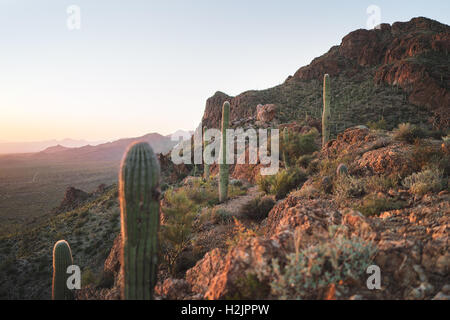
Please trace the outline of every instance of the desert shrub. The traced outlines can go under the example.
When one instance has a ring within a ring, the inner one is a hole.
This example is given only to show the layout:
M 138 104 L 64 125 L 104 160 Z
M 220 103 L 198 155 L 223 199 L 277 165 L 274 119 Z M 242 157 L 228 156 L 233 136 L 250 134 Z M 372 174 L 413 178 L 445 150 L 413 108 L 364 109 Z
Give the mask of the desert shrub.
M 376 121 L 370 121 L 367 123 L 367 127 L 373 130 L 386 130 L 387 128 L 387 123 L 383 116 L 380 120 Z
M 275 196 L 277 200 L 284 198 L 290 191 L 301 186 L 307 179 L 307 175 L 305 170 L 301 168 L 288 168 L 290 169 L 280 170 L 276 175 L 270 176 L 260 176 L 257 181 L 260 190 L 268 194 L 276 195 Z
M 89 268 L 86 268 L 82 273 L 81 282 L 83 287 L 86 287 L 91 285 L 96 286 L 98 283 L 99 282 L 96 276 L 93 271 Z
M 224 209 L 220 208 L 213 208 L 215 209 L 211 209 L 211 213 L 210 217 L 212 222 L 216 224 L 229 224 L 233 222 L 233 216 L 231 213 Z
M 249 273 L 244 275 L 237 279 L 233 288 L 233 293 L 230 293 L 226 298 L 226 300 L 260 300 L 265 299 L 269 296 L 270 292 L 270 285 L 266 283 L 260 281 L 255 273 Z
M 421 171 L 417 173 L 414 173 L 403 180 L 403 186 L 409 189 L 410 192 L 416 195 L 423 195 L 429 192 L 437 192 L 443 189 L 444 185 L 443 175 L 443 171 L 441 169 L 434 167 L 426 168 Z
M 176 262 L 180 254 L 190 245 L 192 238 L 192 225 L 197 212 L 197 207 L 194 201 L 190 200 L 187 195 L 186 190 L 182 189 L 175 191 L 173 189 L 169 189 L 165 195 L 165 205 L 162 210 L 165 219 L 164 223 L 161 227 L 161 245 L 163 258 L 173 276 L 175 275 L 176 269 L 175 271 Z
M 356 208 L 359 211 L 366 216 L 372 216 L 381 213 L 385 211 L 393 210 L 397 210 L 405 207 L 406 203 L 403 201 L 396 201 L 396 200 L 371 194 L 371 195 L 366 196 L 363 200 L 362 204 Z
M 403 123 L 399 124 L 397 129 L 394 130 L 394 139 L 400 141 L 409 143 L 413 143 L 416 139 L 420 139 L 425 137 L 425 133 L 424 130 L 419 127 L 412 125 L 409 123 Z
M 298 158 L 296 162 L 296 166 L 302 167 L 306 169 L 315 158 L 315 156 L 311 154 L 306 154 L 308 155 L 303 155 Z
M 374 176 L 370 176 L 365 179 L 365 187 L 366 191 L 377 192 L 385 192 L 392 188 L 395 188 L 398 184 L 398 177 L 394 175 L 387 176 L 379 175 L 372 175 Z
M 365 190 L 364 185 L 364 180 L 359 178 L 348 175 L 344 175 L 337 178 L 334 183 L 334 194 L 338 199 L 342 199 L 354 197 L 358 197 L 364 194 Z
M 240 212 L 241 216 L 251 220 L 260 221 L 266 218 L 268 214 L 275 204 L 275 201 L 269 197 L 259 197 L 249 201 L 249 202 L 243 205 Z
M 234 217 L 233 216 L 234 222 L 234 236 L 228 239 L 227 239 L 226 243 L 229 249 L 233 248 L 234 247 L 243 241 L 247 239 L 256 237 L 257 233 L 252 229 L 251 228 L 247 228 L 243 223 Z
M 287 255 L 287 262 L 284 268 L 282 269 L 277 259 L 274 259 L 273 264 L 274 279 L 271 283 L 272 294 L 282 299 L 296 300 L 303 299 L 321 299 L 320 294 L 326 290 L 329 285 L 352 280 L 357 281 L 364 275 L 367 268 L 371 263 L 376 250 L 373 244 L 355 237 L 350 239 L 342 235 L 334 236 L 330 241 L 321 242 Z
M 297 133 L 289 131 L 288 136 L 288 141 L 285 141 L 285 139 L 281 139 L 280 154 L 285 154 L 287 158 L 289 163 L 294 164 L 300 156 L 312 154 L 314 152 L 318 150 L 318 146 L 315 142 L 319 134 L 317 130 L 314 128 L 309 132 L 305 134 Z
M 310 199 L 312 199 L 320 196 L 320 192 L 319 191 L 315 186 L 311 185 L 306 185 L 308 186 L 304 186 L 299 190 L 294 193 L 294 195 L 300 197 Z

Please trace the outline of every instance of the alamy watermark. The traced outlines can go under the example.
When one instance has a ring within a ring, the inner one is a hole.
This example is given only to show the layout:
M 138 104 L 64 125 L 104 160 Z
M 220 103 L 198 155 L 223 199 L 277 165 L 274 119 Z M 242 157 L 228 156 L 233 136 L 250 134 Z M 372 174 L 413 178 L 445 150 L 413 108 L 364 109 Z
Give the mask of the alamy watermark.
M 372 29 L 380 29 L 381 27 L 381 9 L 379 6 L 371 4 L 366 10 L 366 12 L 369 16 L 366 23 L 367 29 L 371 30 Z
M 273 175 L 277 173 L 279 169 L 279 129 L 247 129 L 238 128 L 236 129 L 226 129 L 226 143 L 225 152 L 222 152 L 221 147 L 222 134 L 220 130 L 216 129 L 206 129 L 202 139 L 202 130 L 196 130 L 193 137 L 194 143 L 194 153 L 192 157 L 192 146 L 190 142 L 180 143 L 174 147 L 171 153 L 171 158 L 174 164 L 206 164 L 210 165 L 215 164 L 251 164 L 255 165 L 259 163 L 263 165 L 260 171 L 261 175 Z M 182 135 L 172 135 L 172 141 L 178 141 Z M 203 138 L 206 143 L 206 148 L 203 148 Z M 246 157 L 248 149 L 248 162 L 246 162 Z
M 80 30 L 81 28 L 81 10 L 79 6 L 75 5 L 71 5 L 67 7 L 66 11 L 68 15 L 66 23 L 67 28 L 71 31 L 74 30 Z

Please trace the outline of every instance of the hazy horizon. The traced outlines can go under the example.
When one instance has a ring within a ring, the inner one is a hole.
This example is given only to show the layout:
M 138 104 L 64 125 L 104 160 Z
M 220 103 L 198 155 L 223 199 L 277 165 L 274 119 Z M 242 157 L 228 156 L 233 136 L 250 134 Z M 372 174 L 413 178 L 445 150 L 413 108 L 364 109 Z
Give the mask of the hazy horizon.
M 341 42 L 342 37 L 356 29 L 365 28 L 369 16 L 365 10 L 373 3 L 381 8 L 381 22 L 409 21 L 412 17 L 423 16 L 448 24 L 450 20 L 450 3 L 446 1 L 413 2 L 409 1 L 358 1 L 318 3 L 295 1 L 276 2 L 272 1 L 223 2 L 199 1 L 192 3 L 181 1 L 160 2 L 132 1 L 125 3 L 118 1 L 57 1 L 44 0 L 36 2 L 0 0 L 0 42 L 2 49 L 0 56 L 0 105 L 2 109 L 0 121 L 0 142 L 22 142 L 69 139 L 93 141 L 135 137 L 154 132 L 166 135 L 179 129 L 193 130 L 201 120 L 206 100 L 218 90 L 233 96 L 250 89 L 265 89 L 280 84 L 297 70 Z M 80 30 L 70 30 L 67 26 L 67 9 L 71 4 L 80 7 Z

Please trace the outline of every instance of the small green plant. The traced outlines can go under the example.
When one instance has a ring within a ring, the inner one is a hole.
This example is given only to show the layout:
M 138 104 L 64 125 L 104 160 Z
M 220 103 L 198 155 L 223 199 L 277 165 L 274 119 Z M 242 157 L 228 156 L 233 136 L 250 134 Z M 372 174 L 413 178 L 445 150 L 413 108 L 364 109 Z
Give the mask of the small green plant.
M 393 210 L 397 210 L 405 207 L 406 203 L 403 201 L 398 201 L 384 197 L 377 196 L 377 195 L 372 194 L 367 196 L 363 199 L 362 204 L 356 208 L 359 211 L 366 216 L 371 216 L 379 214 L 383 212 Z
M 284 300 L 317 299 L 322 299 L 321 295 L 329 285 L 354 280 L 359 280 L 364 275 L 367 268 L 372 262 L 376 249 L 374 245 L 361 239 L 355 237 L 350 239 L 342 235 L 338 235 L 327 241 L 314 245 L 310 246 L 305 249 L 298 249 L 293 253 L 286 255 L 287 263 L 283 269 L 277 259 L 274 259 L 273 264 L 274 279 L 271 284 L 272 294 Z
M 67 286 L 67 280 L 69 276 L 67 272 L 67 268 L 73 264 L 72 253 L 68 242 L 64 240 L 60 240 L 54 245 L 53 254 L 53 271 L 52 294 L 52 300 L 73 300 L 73 293 Z
M 403 123 L 399 124 L 398 128 L 394 130 L 394 139 L 404 142 L 412 144 L 416 139 L 420 139 L 425 137 L 425 135 L 424 131 L 420 128 L 409 123 Z
M 215 208 L 211 210 L 211 219 L 214 223 L 219 224 L 225 225 L 230 224 L 233 222 L 233 216 L 231 213 L 224 209 L 220 208 Z
M 425 194 L 429 192 L 439 192 L 444 188 L 443 171 L 437 168 L 426 168 L 421 171 L 417 173 L 414 173 L 403 180 L 403 185 L 412 193 L 420 196 Z
M 269 296 L 270 292 L 270 285 L 266 283 L 261 282 L 256 274 L 252 273 L 249 273 L 242 276 L 236 280 L 233 292 L 226 297 L 226 300 L 260 300 L 265 299 Z
M 176 264 L 179 257 L 184 250 L 191 244 L 192 238 L 192 225 L 197 213 L 198 207 L 188 196 L 184 188 L 177 191 L 170 189 L 166 192 L 164 200 L 166 204 L 162 209 L 165 220 L 161 228 L 162 250 L 163 258 L 173 276 L 176 272 Z
M 387 128 L 387 123 L 383 116 L 380 120 L 376 121 L 369 121 L 366 126 L 373 130 L 386 130 Z
M 364 185 L 364 180 L 348 175 L 344 175 L 337 178 L 334 183 L 334 193 L 338 200 L 342 200 L 347 198 L 358 197 L 364 194 L 365 190 Z
M 240 212 L 241 216 L 248 219 L 256 221 L 260 221 L 266 218 L 271 210 L 275 204 L 275 202 L 272 198 L 268 197 L 259 197 L 249 201 L 249 202 L 243 205 Z
M 270 176 L 261 176 L 257 179 L 257 183 L 259 187 L 259 189 L 267 194 L 271 194 L 275 196 L 277 200 L 284 198 L 293 189 L 301 187 L 303 183 L 307 180 L 307 175 L 305 169 L 299 168 L 294 167 L 289 169 L 284 170 L 280 170 L 276 175 Z

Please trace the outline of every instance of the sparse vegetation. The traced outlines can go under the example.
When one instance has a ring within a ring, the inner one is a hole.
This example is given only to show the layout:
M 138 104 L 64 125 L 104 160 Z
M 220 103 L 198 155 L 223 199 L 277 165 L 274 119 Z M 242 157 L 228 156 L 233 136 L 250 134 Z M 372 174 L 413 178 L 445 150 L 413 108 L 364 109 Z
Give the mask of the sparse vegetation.
M 398 128 L 394 130 L 394 139 L 404 142 L 412 144 L 417 140 L 415 139 L 420 139 L 425 137 L 425 132 L 420 127 L 413 125 L 409 123 L 402 123 L 400 124 L 399 124 Z
M 270 194 L 275 195 L 277 200 L 284 198 L 291 190 L 301 187 L 303 183 L 307 180 L 307 175 L 305 169 L 299 168 L 294 167 L 289 169 L 281 170 L 275 175 L 271 176 L 260 176 L 257 181 L 257 183 L 261 191 L 265 192 L 266 194 Z
M 403 185 L 408 188 L 411 193 L 421 196 L 429 192 L 438 192 L 442 190 L 444 186 L 443 175 L 443 171 L 437 168 L 426 168 L 418 173 L 414 173 L 403 180 Z
M 350 280 L 354 281 L 358 281 L 372 261 L 376 249 L 373 244 L 357 238 L 349 239 L 342 235 L 335 235 L 331 240 L 308 247 L 304 249 L 299 249 L 295 252 L 287 255 L 287 263 L 283 269 L 276 258 L 273 262 L 274 281 L 271 284 L 272 294 L 282 299 L 296 300 L 303 299 L 319 299 L 323 298 L 320 294 L 332 284 L 343 284 Z
M 403 208 L 406 204 L 404 201 L 396 200 L 385 197 L 379 196 L 374 194 L 370 194 L 364 198 L 362 204 L 356 208 L 359 211 L 366 216 L 371 216 L 379 214 L 385 211 L 393 210 L 397 210 Z
M 162 209 L 165 221 L 161 227 L 161 241 L 162 255 L 165 263 L 171 272 L 174 276 L 176 272 L 175 266 L 176 267 L 177 260 L 183 251 L 191 244 L 192 238 L 192 227 L 194 219 L 197 214 L 198 206 L 188 197 L 186 192 L 184 189 L 176 191 L 170 189 L 166 192 L 164 201 L 167 203 Z
M 266 218 L 268 214 L 275 204 L 275 202 L 272 198 L 265 196 L 267 197 L 259 197 L 252 200 L 245 204 L 241 209 L 240 213 L 242 217 L 252 220 L 256 221 L 260 221 Z

